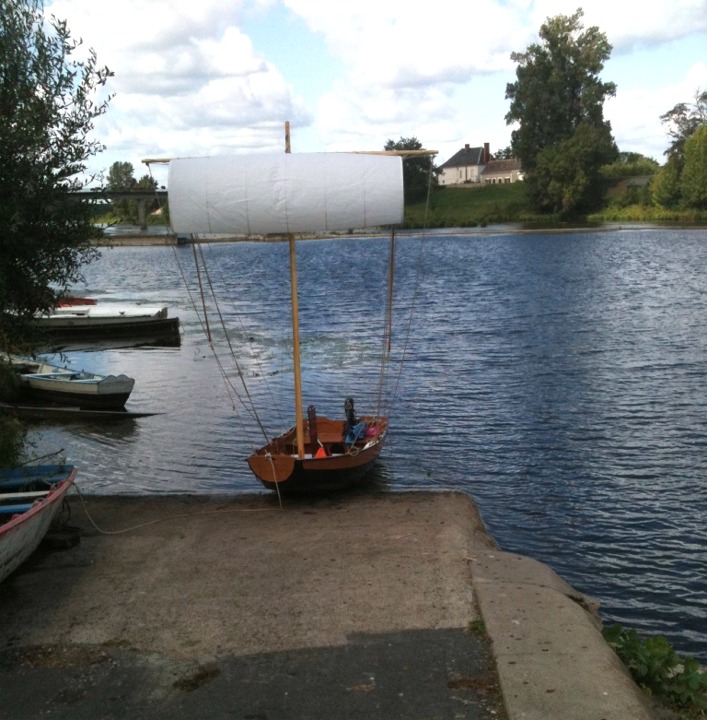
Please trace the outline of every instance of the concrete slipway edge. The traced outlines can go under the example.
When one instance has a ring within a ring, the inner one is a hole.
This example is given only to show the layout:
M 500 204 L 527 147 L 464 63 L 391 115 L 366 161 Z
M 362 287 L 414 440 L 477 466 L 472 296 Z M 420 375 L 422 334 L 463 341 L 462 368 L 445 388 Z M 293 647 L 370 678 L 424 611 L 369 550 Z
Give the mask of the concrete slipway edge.
M 287 501 L 281 509 L 272 496 L 71 497 L 72 520 L 82 531 L 79 545 L 64 552 L 41 554 L 0 586 L 3 633 L 0 637 L 0 681 L 5 699 L 24 709 L 15 717 L 120 717 L 118 705 L 136 717 L 192 718 L 195 706 L 204 717 L 331 718 L 499 718 L 504 710 L 468 680 L 469 669 L 486 652 L 467 631 L 480 618 L 485 626 L 508 720 L 644 720 L 653 717 L 647 700 L 602 638 L 594 604 L 542 563 L 497 549 L 470 497 L 453 491 L 352 495 L 320 500 Z M 131 695 L 133 705 L 120 706 L 120 693 Z M 179 694 L 189 684 L 198 691 Z M 249 682 L 234 690 L 246 674 Z M 375 677 L 366 670 L 377 663 Z

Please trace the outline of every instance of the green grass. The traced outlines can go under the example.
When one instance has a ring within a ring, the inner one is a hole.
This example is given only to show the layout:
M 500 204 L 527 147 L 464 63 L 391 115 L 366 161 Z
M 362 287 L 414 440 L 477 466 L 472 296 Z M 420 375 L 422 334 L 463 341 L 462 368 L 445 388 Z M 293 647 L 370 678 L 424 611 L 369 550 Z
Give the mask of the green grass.
M 610 205 L 586 217 L 589 222 L 632 222 L 665 223 L 687 225 L 707 225 L 707 212 L 696 210 L 668 210 L 660 207 L 637 204 L 623 206 Z
M 438 188 L 432 192 L 428 210 L 425 202 L 408 205 L 405 209 L 405 226 L 410 228 L 433 227 L 472 227 L 507 222 L 520 222 L 533 220 L 538 217 L 530 211 L 522 182 L 500 185 L 466 186 Z
M 644 202 L 629 204 L 626 198 L 616 198 L 610 201 L 601 209 L 585 217 L 577 218 L 569 222 L 556 216 L 540 214 L 532 211 L 526 198 L 524 183 L 454 186 L 434 189 L 430 198 L 429 208 L 422 202 L 405 206 L 405 228 L 483 227 L 490 224 L 513 223 L 522 223 L 529 227 L 542 228 L 560 228 L 582 223 L 623 222 L 674 223 L 686 225 L 707 225 L 707 212 L 692 210 L 665 210 Z

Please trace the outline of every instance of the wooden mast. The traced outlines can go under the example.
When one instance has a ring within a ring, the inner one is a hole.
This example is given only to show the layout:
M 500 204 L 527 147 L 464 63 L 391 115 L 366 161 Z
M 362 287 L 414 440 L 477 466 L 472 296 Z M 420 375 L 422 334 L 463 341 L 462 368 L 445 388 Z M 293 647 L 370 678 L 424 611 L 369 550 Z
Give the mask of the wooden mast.
M 288 233 L 289 249 L 291 294 L 292 320 L 294 379 L 295 401 L 296 436 L 298 456 L 301 460 L 304 456 L 304 438 L 302 408 L 303 406 L 301 380 L 298 299 L 296 264 L 296 247 L 294 234 Z M 290 123 L 285 121 L 285 153 L 291 153 L 290 134 Z

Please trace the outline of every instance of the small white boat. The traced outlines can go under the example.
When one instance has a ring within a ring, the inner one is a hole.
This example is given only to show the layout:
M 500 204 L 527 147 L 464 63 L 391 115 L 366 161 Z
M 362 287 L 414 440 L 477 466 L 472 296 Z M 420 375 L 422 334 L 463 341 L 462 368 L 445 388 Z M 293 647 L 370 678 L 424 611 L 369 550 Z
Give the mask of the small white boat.
M 125 375 L 101 375 L 54 365 L 39 359 L 35 360 L 12 355 L 2 355 L 0 359 L 10 364 L 15 370 L 20 389 L 21 396 L 32 402 L 43 402 L 73 406 L 83 409 L 92 409 L 113 410 L 123 408 L 133 389 L 135 380 Z
M 105 304 L 97 303 L 75 304 L 60 304 L 49 313 L 38 315 L 35 319 L 35 325 L 43 332 L 52 336 L 77 337 L 98 337 L 134 336 L 144 334 L 170 338 L 179 343 L 179 318 L 169 317 L 167 306 L 152 306 L 133 304 Z
M 73 465 L 44 465 L 40 466 L 0 469 L 0 583 L 20 566 L 37 548 L 47 533 L 61 506 L 63 500 L 74 481 L 77 470 Z

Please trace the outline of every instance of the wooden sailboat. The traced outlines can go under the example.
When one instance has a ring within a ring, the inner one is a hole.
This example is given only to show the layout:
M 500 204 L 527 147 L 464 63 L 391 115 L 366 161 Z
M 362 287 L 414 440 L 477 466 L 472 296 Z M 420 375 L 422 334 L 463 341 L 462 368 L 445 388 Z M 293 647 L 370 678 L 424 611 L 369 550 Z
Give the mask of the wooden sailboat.
M 353 399 L 345 399 L 345 417 L 340 419 L 318 418 L 312 406 L 304 416 L 301 380 L 296 259 L 294 233 L 337 231 L 399 224 L 403 218 L 403 181 L 402 158 L 395 154 L 333 153 L 289 154 L 289 129 L 286 125 L 286 153 L 202 158 L 171 159 L 169 170 L 169 196 L 171 220 L 175 233 L 251 235 L 284 234 L 289 239 L 294 375 L 295 425 L 253 452 L 248 459 L 249 468 L 267 488 L 285 491 L 309 491 L 340 489 L 360 480 L 382 451 L 388 428 L 388 418 L 371 415 L 356 417 Z

